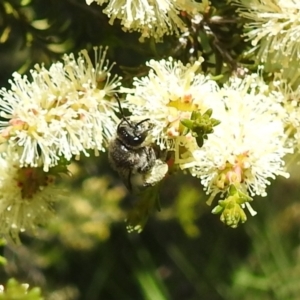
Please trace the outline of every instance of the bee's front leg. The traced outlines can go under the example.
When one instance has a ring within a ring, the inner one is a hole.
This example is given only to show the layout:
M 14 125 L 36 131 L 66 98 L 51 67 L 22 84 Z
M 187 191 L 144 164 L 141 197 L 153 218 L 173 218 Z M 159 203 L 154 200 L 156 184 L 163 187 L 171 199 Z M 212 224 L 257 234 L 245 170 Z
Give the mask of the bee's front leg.
M 138 173 L 145 173 L 149 171 L 154 165 L 156 160 L 156 156 L 155 152 L 153 148 L 149 146 L 144 146 L 146 147 L 141 148 L 139 152 L 139 161 L 137 165 L 136 164 L 136 169 Z

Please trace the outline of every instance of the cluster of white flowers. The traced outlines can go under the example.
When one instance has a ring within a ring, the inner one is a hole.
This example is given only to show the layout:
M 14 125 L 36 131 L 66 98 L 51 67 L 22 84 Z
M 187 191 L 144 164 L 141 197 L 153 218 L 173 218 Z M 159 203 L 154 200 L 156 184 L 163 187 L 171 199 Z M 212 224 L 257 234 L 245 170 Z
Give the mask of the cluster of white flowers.
M 228 83 L 221 88 L 216 96 L 220 101 L 220 106 L 223 106 L 223 111 L 219 110 L 217 117 L 221 122 L 209 136 L 207 141 L 201 149 L 195 150 L 193 154 L 195 161 L 191 163 L 187 163 L 184 167 L 191 167 L 192 174 L 201 178 L 202 183 L 209 193 L 221 192 L 226 191 L 226 186 L 237 183 L 244 191 L 248 190 L 251 196 L 257 195 L 266 196 L 266 188 L 269 183 L 269 177 L 274 179 L 277 175 L 288 176 L 283 170 L 284 161 L 281 159 L 292 150 L 287 145 L 288 138 L 284 131 L 284 119 L 286 115 L 285 111 L 280 103 L 283 99 L 283 95 L 269 91 L 267 86 L 256 73 L 242 79 L 234 77 L 230 79 Z
M 35 70 L 31 70 L 32 82 L 26 77 L 14 72 L 10 90 L 2 89 L 0 93 L 0 101 L 1 117 L 7 120 L 0 121 L 0 134 L 3 140 L 7 140 L 10 148 L 18 149 L 20 156 L 20 166 L 30 166 L 34 167 L 41 166 L 47 171 L 58 163 L 60 157 L 70 160 L 72 156 L 78 156 L 82 153 L 88 155 L 87 150 L 103 151 L 105 146 L 114 133 L 118 119 L 115 114 L 117 107 L 115 101 L 109 101 L 119 85 L 120 78 L 110 76 L 110 67 L 105 59 L 106 51 L 101 48 L 99 52 L 95 49 L 98 61 L 94 67 L 88 56 L 86 51 L 82 51 L 76 61 L 73 54 L 64 56 L 64 62 L 53 63 L 49 70 L 43 67 L 37 66 Z
M 205 189 L 211 196 L 209 203 L 219 193 L 225 197 L 232 197 L 236 192 L 249 202 L 252 196 L 258 195 L 265 196 L 267 184 L 278 175 L 289 177 L 285 171 L 283 158 L 286 154 L 292 152 L 285 129 L 285 121 L 288 115 L 282 104 L 285 96 L 279 91 L 272 91 L 259 74 L 246 75 L 243 79 L 234 76 L 220 89 L 213 80 L 199 72 L 201 59 L 191 65 L 184 66 L 181 62 L 175 62 L 170 58 L 169 60 L 151 61 L 147 64 L 151 68 L 148 76 L 135 80 L 133 94 L 128 94 L 126 98 L 126 104 L 133 113 L 132 120 L 139 120 L 149 118 L 153 124 L 152 141 L 160 146 L 174 152 L 173 163 L 181 168 L 190 170 L 191 174 L 200 178 Z M 186 131 L 184 121 L 188 119 L 192 120 L 193 110 L 204 114 L 208 109 L 212 109 L 212 117 L 221 123 L 215 126 L 204 142 L 203 146 L 199 146 L 191 131 Z M 236 222 L 230 220 L 229 224 L 236 226 Z M 251 213 L 256 214 L 247 203 Z
M 2 145 L 0 184 L 0 233 L 12 236 L 14 240 L 18 240 L 18 232 L 33 229 L 48 218 L 50 208 L 49 203 L 53 203 L 53 193 L 57 193 L 46 179 L 49 174 L 56 175 L 60 171 L 65 169 L 61 167 L 67 161 L 82 154 L 89 155 L 88 151 L 93 150 L 97 155 L 99 151 L 104 151 L 109 141 L 114 134 L 119 120 L 115 113 L 118 109 L 116 102 L 112 99 L 120 84 L 120 76 L 112 77 L 110 73 L 112 67 L 106 59 L 107 48 L 95 48 L 95 65 L 90 59 L 86 50 L 82 51 L 76 60 L 73 54 L 63 56 L 63 62 L 55 62 L 48 70 L 42 66 L 36 66 L 35 70 L 31 70 L 31 80 L 14 72 L 10 90 L 3 88 L 0 92 L 0 133 Z M 16 174 L 22 174 L 22 181 Z M 58 164 L 60 168 L 55 169 Z
M 293 88 L 284 75 L 283 72 L 274 74 L 273 82 L 270 85 L 273 91 L 277 91 L 284 96 L 282 103 L 286 113 L 285 124 L 286 122 L 286 131 L 290 138 L 290 142 L 293 143 L 294 148 L 297 149 L 298 153 L 300 152 L 300 87 Z
M 53 205 L 61 193 L 54 185 L 55 176 L 45 172 L 40 168 L 21 168 L 15 161 L 13 152 L 6 155 L 0 155 L 0 162 L 1 169 L 0 180 L 0 235 L 19 243 L 19 232 L 27 231 L 35 234 L 37 226 L 46 223 L 53 213 Z
M 131 111 L 133 115 L 131 120 L 138 121 L 149 118 L 154 125 L 151 135 L 156 142 L 162 148 L 177 149 L 186 142 L 191 148 L 194 140 L 190 138 L 190 134 L 183 136 L 181 131 L 185 130 L 179 121 L 190 118 L 192 112 L 199 109 L 202 113 L 206 112 L 209 108 L 214 107 L 215 99 L 212 95 L 218 88 L 216 82 L 203 74 L 196 74 L 204 59 L 201 58 L 192 65 L 185 65 L 170 58 L 167 60 L 156 61 L 152 60 L 146 64 L 151 68 L 148 76 L 134 79 L 134 94 L 128 94 L 125 103 Z M 217 104 L 212 116 L 219 107 Z M 176 164 L 181 159 L 177 156 Z M 120 91 L 128 91 L 124 89 Z
M 203 1 L 203 5 L 193 0 L 155 0 L 151 1 L 145 0 L 86 0 L 86 2 L 89 6 L 93 1 L 100 5 L 109 2 L 103 11 L 103 12 L 110 17 L 110 23 L 112 24 L 115 19 L 120 19 L 124 30 L 132 31 L 133 30 L 141 33 L 141 40 L 144 40 L 144 38 L 153 37 L 157 40 L 161 40 L 164 35 L 178 34 L 186 29 L 186 24 L 181 20 L 180 13 L 183 12 L 189 15 L 194 16 L 205 10 L 209 3 L 208 1 Z
M 73 54 L 63 56 L 63 62 L 53 63 L 49 69 L 38 65 L 31 72 L 31 78 L 14 73 L 10 89 L 1 88 L 0 93 L 0 142 L 6 146 L 0 155 L 0 233 L 18 242 L 18 233 L 27 230 L 32 231 L 47 219 L 52 210 L 54 187 L 55 167 L 83 154 L 87 156 L 91 150 L 95 152 L 104 151 L 115 133 L 119 120 L 116 114 L 118 107 L 114 98 L 115 92 L 124 92 L 126 96 L 122 106 L 130 109 L 132 122 L 148 119 L 153 125 L 148 137 L 148 142 L 155 143 L 163 150 L 168 151 L 169 165 L 189 172 L 200 180 L 209 197 L 208 204 L 219 194 L 221 199 L 212 212 L 221 214 L 221 220 L 232 227 L 247 219 L 243 210 L 246 206 L 252 215 L 256 214 L 249 203 L 255 195 L 266 196 L 266 188 L 278 175 L 289 177 L 284 167 L 284 156 L 293 151 L 288 128 L 296 132 L 293 136 L 300 146 L 300 115 L 298 91 L 294 91 L 280 78 L 269 85 L 265 83 L 259 73 L 239 77 L 235 75 L 221 87 L 209 76 L 202 73 L 200 68 L 203 58 L 186 65 L 171 58 L 159 61 L 151 60 L 146 64 L 150 69 L 148 76 L 134 79 L 133 89 L 121 88 L 120 77 L 111 75 L 112 65 L 106 59 L 107 48 L 95 48 L 95 64 L 91 61 L 86 50 L 81 51 L 77 59 Z M 254 47 L 251 51 L 258 51 L 258 61 L 269 64 L 278 63 L 279 68 L 288 70 L 292 60 L 300 57 L 300 2 L 293 0 L 233 0 L 241 16 L 251 21 L 246 26 L 246 35 Z M 165 34 L 178 34 L 186 29 L 180 15 L 182 11 L 192 17 L 203 11 L 210 4 L 206 0 L 201 3 L 191 0 L 130 0 L 86 0 L 87 4 L 95 2 L 100 5 L 107 3 L 104 11 L 110 18 L 110 23 L 119 18 L 125 30 L 140 31 L 142 39 L 152 36 L 158 42 Z
M 238 12 L 240 16 L 246 19 L 245 30 L 245 35 L 252 43 L 253 47 L 249 52 L 255 52 L 257 61 L 264 63 L 266 69 L 271 71 L 275 70 L 284 69 L 285 77 L 295 81 L 295 71 L 299 77 L 299 71 L 293 62 L 297 61 L 300 56 L 300 2 L 297 0 L 233 0 L 232 2 L 239 7 Z

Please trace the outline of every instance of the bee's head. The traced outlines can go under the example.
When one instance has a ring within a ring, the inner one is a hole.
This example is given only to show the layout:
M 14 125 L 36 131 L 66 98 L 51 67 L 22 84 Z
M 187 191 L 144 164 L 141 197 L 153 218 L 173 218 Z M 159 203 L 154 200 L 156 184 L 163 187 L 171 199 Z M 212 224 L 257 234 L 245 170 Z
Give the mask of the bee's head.
M 150 129 L 151 131 L 152 125 L 148 123 L 149 119 L 146 119 L 139 122 L 138 123 L 132 122 L 125 118 L 123 118 L 119 124 L 117 130 L 117 135 L 120 140 L 126 145 L 130 147 L 140 147 L 145 140 L 148 134 L 148 133 Z
M 149 131 L 153 128 L 152 124 L 149 123 L 149 119 L 145 119 L 139 122 L 132 122 L 125 117 L 123 110 L 121 106 L 120 100 L 117 94 L 115 94 L 115 97 L 118 103 L 119 108 L 123 118 L 122 119 L 117 128 L 117 136 L 122 142 L 124 144 L 129 147 L 135 148 L 139 148 L 145 140 L 147 137 Z

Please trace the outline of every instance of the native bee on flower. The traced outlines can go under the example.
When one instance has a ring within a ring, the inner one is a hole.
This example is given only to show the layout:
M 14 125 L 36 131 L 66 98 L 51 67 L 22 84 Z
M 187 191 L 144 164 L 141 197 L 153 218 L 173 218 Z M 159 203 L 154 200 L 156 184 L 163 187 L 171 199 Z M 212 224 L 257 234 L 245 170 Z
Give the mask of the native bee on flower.
M 138 122 L 130 121 L 124 114 L 118 97 L 116 97 L 122 117 L 120 122 L 117 127 L 116 136 L 109 142 L 108 153 L 109 161 L 112 167 L 116 170 L 126 186 L 130 191 L 134 192 L 142 190 L 144 188 L 155 185 L 163 179 L 168 170 L 168 166 L 162 159 L 161 152 L 155 144 L 149 143 L 146 140 L 153 126 L 148 118 Z

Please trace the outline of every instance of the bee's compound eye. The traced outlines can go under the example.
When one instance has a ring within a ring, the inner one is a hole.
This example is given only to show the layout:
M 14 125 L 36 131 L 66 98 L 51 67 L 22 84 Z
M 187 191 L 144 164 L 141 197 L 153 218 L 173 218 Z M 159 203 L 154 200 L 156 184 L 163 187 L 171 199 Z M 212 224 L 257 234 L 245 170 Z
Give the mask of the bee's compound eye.
M 127 136 L 125 141 L 127 145 L 134 147 L 138 147 L 141 146 L 141 145 L 144 141 L 146 137 L 146 134 L 145 136 L 143 135 L 134 135 L 132 136 Z
M 120 138 L 125 138 L 125 139 L 131 135 L 128 132 L 128 128 L 122 124 L 121 124 L 118 126 L 117 133 Z
M 137 138 L 138 137 L 144 141 L 147 135 L 152 128 L 152 125 L 148 123 L 148 119 L 146 119 L 142 121 L 136 124 L 135 123 L 134 130 L 134 134 Z
M 137 146 L 143 143 L 145 139 L 145 137 L 141 135 L 135 135 L 132 140 L 132 143 L 131 141 L 132 146 Z

